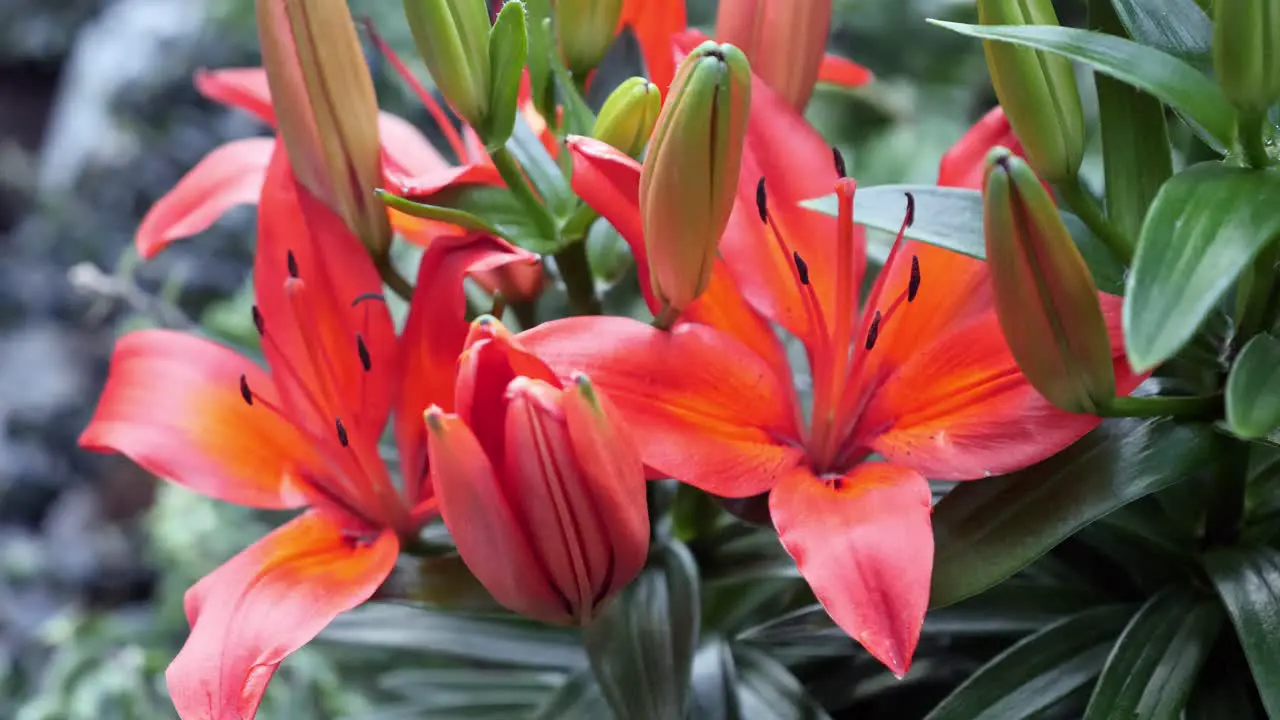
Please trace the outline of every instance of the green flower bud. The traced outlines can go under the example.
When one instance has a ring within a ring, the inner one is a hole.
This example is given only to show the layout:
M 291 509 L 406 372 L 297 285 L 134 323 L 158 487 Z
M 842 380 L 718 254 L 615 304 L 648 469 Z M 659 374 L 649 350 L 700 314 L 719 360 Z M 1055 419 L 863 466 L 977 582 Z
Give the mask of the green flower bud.
M 484 127 L 489 111 L 491 74 L 488 41 L 490 25 L 486 0 L 404 0 L 404 10 L 416 45 L 434 81 L 449 104 L 467 123 L 476 128 Z
M 1230 101 L 1243 109 L 1261 112 L 1280 99 L 1280 0 L 1217 0 L 1214 5 L 1213 61 L 1218 81 Z
M 658 86 L 643 77 L 633 77 L 623 82 L 609 95 L 599 113 L 592 131 L 592 137 L 602 141 L 633 157 L 639 157 L 653 132 L 661 107 L 661 95 Z
M 1023 145 L 1029 162 L 1039 175 L 1054 183 L 1073 179 L 1077 173 L 1083 156 L 1085 138 L 1083 112 L 1072 66 L 1065 58 L 1048 53 L 997 41 L 985 40 L 983 44 L 988 67 L 996 94 L 1013 128 Z M 978 0 L 979 22 L 984 25 L 1055 25 L 1059 24 L 1050 0 Z
M 719 240 L 731 214 L 736 194 L 751 94 L 751 71 L 745 55 L 734 46 L 707 41 L 694 50 L 680 66 L 658 120 L 641 176 L 640 205 L 653 293 L 671 314 L 680 312 L 700 295 L 708 283 Z
M 1028 165 L 1005 149 L 998 146 L 988 154 L 983 184 L 985 245 L 999 322 L 1016 362 L 1033 387 L 1054 405 L 1071 412 L 1092 413 L 1115 398 L 1116 386 L 1110 341 L 1093 278 L 1046 189 Z
M 623 4 L 622 0 L 555 0 L 555 14 L 556 26 L 561 52 L 567 67 L 576 75 L 584 76 L 595 68 L 603 58 L 615 39 Z

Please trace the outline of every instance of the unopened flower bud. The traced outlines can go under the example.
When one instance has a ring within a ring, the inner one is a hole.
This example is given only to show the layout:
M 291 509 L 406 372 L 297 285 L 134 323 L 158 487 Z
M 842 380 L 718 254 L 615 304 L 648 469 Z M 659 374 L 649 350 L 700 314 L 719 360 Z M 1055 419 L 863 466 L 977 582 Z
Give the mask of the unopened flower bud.
M 623 82 L 609 95 L 599 113 L 592 131 L 592 136 L 633 157 L 639 157 L 653 132 L 661 107 L 661 93 L 657 86 L 645 78 L 633 77 Z
M 1266 109 L 1280 98 L 1280 0 L 1218 0 L 1214 4 L 1214 24 L 1213 51 L 1214 69 L 1219 83 L 1229 100 L 1240 108 L 1258 112 Z
M 1060 182 L 1075 178 L 1083 156 L 1085 138 L 1083 112 L 1071 63 L 1063 57 L 998 41 L 983 40 L 984 51 L 995 92 L 1024 148 L 1028 160 L 1037 173 L 1050 182 Z M 1059 25 L 1051 0 L 978 0 L 979 21 L 984 25 Z
M 485 0 L 403 0 L 404 9 L 414 41 L 435 83 L 451 107 L 472 127 L 483 128 L 489 112 L 491 75 L 488 43 L 490 27 L 489 14 Z
M 679 313 L 701 294 L 709 280 L 718 243 L 731 213 L 736 195 L 751 94 L 751 70 L 744 54 L 732 45 L 705 42 L 682 62 L 659 118 L 641 174 L 639 199 L 653 294 L 669 311 Z
M 637 450 L 618 421 L 617 411 L 580 375 L 563 384 L 540 359 L 530 354 L 491 316 L 475 321 L 459 365 L 456 393 L 457 414 L 447 414 L 435 407 L 425 413 L 431 478 L 442 516 L 465 563 L 499 603 L 531 618 L 554 624 L 585 624 L 593 620 L 608 599 L 637 576 L 647 557 L 649 532 L 644 469 Z
M 279 129 L 295 176 L 311 194 L 334 210 L 375 255 L 386 254 L 392 236 L 385 209 L 373 193 L 383 182 L 376 96 L 357 35 L 345 0 L 310 0 L 304 3 L 285 0 L 257 0 L 256 8 L 263 59 Z
M 556 30 L 562 55 L 566 65 L 573 74 L 584 77 L 594 69 L 604 57 L 615 39 L 623 4 L 623 0 L 555 0 Z
M 749 59 L 755 74 L 797 110 L 802 110 L 812 95 L 827 46 L 832 10 L 832 0 L 720 0 L 716 22 L 716 37 L 741 49 Z
M 1070 412 L 1093 413 L 1115 397 L 1116 385 L 1109 337 L 1093 278 L 1046 189 L 1028 165 L 1004 148 L 996 147 L 988 156 L 983 186 L 985 244 L 999 322 L 1018 366 L 1035 389 L 1053 404 Z

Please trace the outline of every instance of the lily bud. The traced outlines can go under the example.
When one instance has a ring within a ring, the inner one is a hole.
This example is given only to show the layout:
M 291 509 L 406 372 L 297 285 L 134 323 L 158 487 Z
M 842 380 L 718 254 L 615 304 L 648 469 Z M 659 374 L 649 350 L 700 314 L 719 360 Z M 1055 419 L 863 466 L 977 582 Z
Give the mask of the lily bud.
M 1229 100 L 1240 108 L 1256 111 L 1263 111 L 1280 98 L 1280 0 L 1218 0 L 1214 5 L 1213 57 L 1215 73 L 1219 83 Z
M 404 9 L 414 41 L 434 81 L 450 106 L 472 127 L 483 128 L 489 112 L 491 74 L 488 41 L 490 29 L 489 13 L 485 0 L 403 0 Z
M 680 66 L 659 118 L 641 174 L 639 198 L 653 293 L 669 312 L 679 313 L 701 294 L 709 280 L 718 242 L 728 222 L 736 195 L 751 94 L 751 70 L 744 54 L 732 45 L 707 42 L 695 49 Z
M 474 323 L 460 362 L 456 391 L 457 414 L 447 414 L 434 406 L 425 413 L 431 478 L 442 516 L 465 563 L 499 603 L 528 617 L 557 625 L 586 624 L 599 613 L 606 601 L 638 575 L 647 557 L 649 533 L 644 469 L 637 450 L 618 422 L 618 413 L 582 374 L 563 385 L 543 362 L 526 351 L 493 317 L 482 317 Z
M 310 193 L 333 209 L 376 256 L 386 254 L 392 236 L 385 209 L 373 193 L 383 183 L 376 96 L 357 35 L 345 0 L 311 0 L 305 3 L 282 0 L 256 0 L 256 10 L 262 54 L 279 129 L 295 174 Z
M 803 110 L 812 94 L 827 46 L 832 12 L 832 0 L 720 0 L 716 22 L 716 32 L 718 40 L 735 45 L 746 54 L 756 75 L 798 110 Z
M 653 132 L 661 107 L 661 94 L 657 85 L 642 77 L 633 77 L 623 82 L 609 95 L 599 113 L 592 132 L 592 136 L 633 157 L 639 157 Z
M 1006 43 L 988 40 L 983 42 L 987 64 L 996 94 L 1024 148 L 1027 158 L 1036 172 L 1048 181 L 1057 183 L 1075 178 L 1080 166 L 1084 150 L 1084 119 L 1076 81 L 1070 62 L 1059 56 Z M 978 0 L 979 22 L 984 25 L 1059 25 L 1051 0 Z
M 1069 412 L 1092 413 L 1115 398 L 1116 385 L 1109 337 L 1093 278 L 1046 189 L 1028 165 L 1003 147 L 994 148 L 988 156 L 983 184 L 985 244 L 999 322 L 1017 364 L 1035 389 L 1052 403 Z
M 576 75 L 584 77 L 596 67 L 606 54 L 615 39 L 623 4 L 623 0 L 555 0 L 555 12 L 556 28 L 562 55 L 568 69 Z

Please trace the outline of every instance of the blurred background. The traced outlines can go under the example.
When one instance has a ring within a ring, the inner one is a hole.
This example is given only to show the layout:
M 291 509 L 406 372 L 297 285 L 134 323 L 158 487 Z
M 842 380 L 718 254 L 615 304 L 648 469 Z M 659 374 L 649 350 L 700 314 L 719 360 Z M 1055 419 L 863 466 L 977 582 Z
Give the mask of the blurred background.
M 0 394 L 0 719 L 171 718 L 162 672 L 186 635 L 181 593 L 197 578 L 267 530 L 270 520 L 164 485 L 123 459 L 81 453 L 74 444 L 92 411 L 114 340 L 123 330 L 140 325 L 198 328 L 217 336 L 236 337 L 248 331 L 246 280 L 253 246 L 253 209 L 238 209 L 201 237 L 176 245 L 144 264 L 132 249 L 133 232 L 147 208 L 213 147 L 227 140 L 266 132 L 253 118 L 202 99 L 190 83 L 195 69 L 258 64 L 252 0 L 0 0 Z M 973 20 L 973 4 L 965 0 L 837 0 L 831 49 L 872 68 L 879 81 L 855 94 L 819 90 L 809 109 L 812 120 L 829 139 L 843 148 L 861 185 L 931 181 L 940 155 L 992 101 L 978 44 L 926 25 L 924 17 Z M 385 652 L 359 661 L 360 673 L 342 668 L 352 656 L 318 642 L 282 665 L 260 718 L 419 716 L 386 714 L 397 680 L 383 672 L 393 656 Z M 394 47 L 414 58 L 398 3 L 350 0 L 354 13 L 369 15 Z M 382 106 L 426 128 L 426 114 L 377 58 L 372 58 Z M 448 646 L 476 640 L 447 622 L 421 643 Z M 714 0 L 690 0 L 691 21 L 707 29 L 715 14 Z M 531 697 L 549 684 L 550 665 L 524 677 Z M 556 673 L 582 660 L 575 654 Z

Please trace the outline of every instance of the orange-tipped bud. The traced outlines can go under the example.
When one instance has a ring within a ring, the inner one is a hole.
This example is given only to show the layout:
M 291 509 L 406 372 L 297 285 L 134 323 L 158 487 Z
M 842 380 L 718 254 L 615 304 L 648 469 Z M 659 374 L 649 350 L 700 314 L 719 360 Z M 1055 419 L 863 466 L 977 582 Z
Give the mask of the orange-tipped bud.
M 1093 413 L 1115 398 L 1116 384 L 1109 337 L 1093 278 L 1046 189 L 1028 165 L 1004 148 L 997 147 L 988 155 L 983 187 L 985 245 L 994 291 L 998 319 L 1015 359 L 1032 386 L 1056 406 L 1072 412 Z
M 383 207 L 373 193 L 383 183 L 376 96 L 354 25 L 345 0 L 257 0 L 256 7 L 261 47 L 279 130 L 296 176 L 311 193 L 334 210 L 376 256 L 387 253 L 392 233 Z
M 726 227 L 736 195 L 751 94 L 751 70 L 743 53 L 732 45 L 705 42 L 692 52 L 680 66 L 661 114 L 642 170 L 639 200 L 653 293 L 671 314 L 681 312 L 703 292 L 709 279 L 720 237 Z
M 614 41 L 622 10 L 623 0 L 555 0 L 556 29 L 561 51 L 566 65 L 574 74 L 584 77 L 594 69 L 604 57 Z
M 618 414 L 581 374 L 564 385 L 493 318 L 484 316 L 475 322 L 459 366 L 455 416 L 433 408 L 426 412 L 431 477 L 442 515 L 463 560 L 499 603 L 528 617 L 554 624 L 585 624 L 595 617 L 606 601 L 638 575 L 647 557 L 649 530 L 643 466 L 637 450 L 617 422 Z
M 751 62 L 754 73 L 798 110 L 803 110 L 812 94 L 827 46 L 832 10 L 832 0 L 720 0 L 716 23 L 717 38 L 741 48 Z
M 661 94 L 657 85 L 642 77 L 633 77 L 623 82 L 609 95 L 599 113 L 592 131 L 592 136 L 633 157 L 639 157 L 647 144 L 655 126 L 661 109 Z

